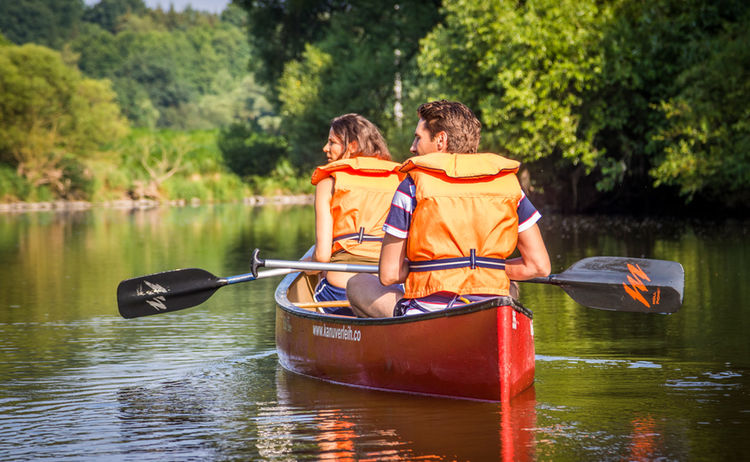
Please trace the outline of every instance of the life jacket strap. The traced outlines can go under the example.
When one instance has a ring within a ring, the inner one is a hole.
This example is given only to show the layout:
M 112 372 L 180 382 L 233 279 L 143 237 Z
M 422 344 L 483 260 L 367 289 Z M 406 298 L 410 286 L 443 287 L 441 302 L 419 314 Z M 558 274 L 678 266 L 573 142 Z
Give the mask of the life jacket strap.
M 333 242 L 343 240 L 356 239 L 358 244 L 364 241 L 382 241 L 382 237 L 366 234 L 364 232 L 364 227 L 361 227 L 358 233 L 351 233 L 338 236 L 333 238 Z
M 412 272 L 422 272 L 461 268 L 468 267 L 475 270 L 477 267 L 494 269 L 505 270 L 505 259 L 501 259 L 485 257 L 477 257 L 474 249 L 471 249 L 469 257 L 462 257 L 409 262 L 409 270 Z

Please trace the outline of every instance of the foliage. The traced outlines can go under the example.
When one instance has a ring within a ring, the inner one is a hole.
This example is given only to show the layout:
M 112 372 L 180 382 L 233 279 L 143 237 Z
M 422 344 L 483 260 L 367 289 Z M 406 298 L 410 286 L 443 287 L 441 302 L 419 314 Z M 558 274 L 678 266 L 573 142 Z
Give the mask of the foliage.
M 16 168 L 19 174 L 33 186 L 47 185 L 61 197 L 78 196 L 87 188 L 88 178 L 81 160 L 92 155 L 103 142 L 121 137 L 127 131 L 127 123 L 121 118 L 112 92 L 107 82 L 83 78 L 78 70 L 65 65 L 59 53 L 37 45 L 29 45 L 0 47 L 0 107 L 0 160 Z
M 443 91 L 440 96 L 461 100 L 474 109 L 483 124 L 483 149 L 500 151 L 526 162 L 547 158 L 563 158 L 568 165 L 582 165 L 591 172 L 603 152 L 592 144 L 592 126 L 582 118 L 586 93 L 597 87 L 603 59 L 596 46 L 600 41 L 602 22 L 612 14 L 606 6 L 596 7 L 601 2 L 536 0 L 521 3 L 464 0 L 445 4 L 446 22 L 424 38 L 420 64 L 424 71 L 440 81 Z
M 147 8 L 143 0 L 99 0 L 97 3 L 86 10 L 83 15 L 83 20 L 89 23 L 95 24 L 112 34 L 116 33 L 122 17 L 128 15 L 143 15 L 147 12 Z
M 221 131 L 218 141 L 218 146 L 221 151 L 227 166 L 230 170 L 241 177 L 258 176 L 265 176 L 271 173 L 281 159 L 286 159 L 288 155 L 288 145 L 283 138 L 265 133 L 257 126 L 236 123 Z
M 394 93 L 394 83 L 412 70 L 420 39 L 439 19 L 438 1 L 428 0 L 409 2 L 362 0 L 351 2 L 333 2 L 321 0 L 300 2 L 256 1 L 240 3 L 247 9 L 251 23 L 250 35 L 264 67 L 257 72 L 277 91 L 276 98 L 282 118 L 282 133 L 290 141 L 292 162 L 304 171 L 321 162 L 321 149 L 331 119 L 344 113 L 355 112 L 362 114 L 383 129 L 401 126 L 401 116 L 394 107 L 400 102 Z M 300 29 L 298 20 L 304 20 L 307 27 Z M 268 41 L 269 36 L 279 37 L 280 41 Z M 285 47 L 283 52 L 273 51 L 280 46 Z M 257 18 L 267 18 L 265 25 Z
M 296 0 L 291 2 L 282 0 L 235 0 L 237 4 L 248 12 L 248 30 L 249 38 L 260 59 L 253 62 L 253 69 L 261 82 L 273 86 L 279 79 L 287 62 L 299 58 L 308 44 L 315 43 L 323 37 L 328 28 L 332 11 L 343 8 L 346 2 L 325 0 Z
M 84 9 L 83 0 L 27 0 L 19 1 L 5 0 L 0 3 L 0 31 L 15 44 L 19 45 L 31 42 L 53 48 L 59 48 L 74 35 L 80 23 Z
M 247 73 L 247 65 L 250 60 L 250 48 L 240 25 L 244 20 L 244 14 L 238 7 L 230 7 L 222 17 L 224 21 L 212 15 L 189 10 L 181 12 L 144 9 L 141 0 L 131 0 L 124 3 L 112 0 L 98 4 L 83 16 L 91 22 L 83 23 L 80 34 L 71 42 L 71 49 L 78 54 L 78 65 L 89 76 L 111 79 L 124 113 L 136 126 L 187 129 L 204 129 L 218 127 L 266 114 L 271 110 L 260 87 Z
M 439 96 L 462 100 L 477 111 L 483 123 L 483 146 L 532 163 L 538 184 L 546 184 L 548 197 L 572 198 L 572 209 L 597 205 L 609 208 L 614 201 L 639 208 L 647 195 L 672 196 L 671 186 L 677 186 L 689 197 L 694 194 L 711 195 L 722 190 L 747 192 L 747 151 L 741 148 L 747 141 L 747 80 L 748 6 L 741 1 L 727 0 L 721 2 L 661 0 L 655 2 L 540 0 L 521 2 L 498 2 L 486 0 L 462 0 L 445 4 L 446 21 L 425 37 L 419 63 L 425 75 L 439 84 Z
M 190 200 L 192 197 L 213 199 L 213 195 L 209 193 L 206 185 L 209 178 L 220 178 L 228 173 L 216 145 L 216 131 L 193 131 L 189 132 L 169 130 L 156 131 L 140 129 L 133 131 L 132 135 L 113 147 L 120 154 L 122 167 L 130 173 L 127 188 L 127 194 L 134 199 L 146 198 L 160 200 L 181 198 Z M 203 191 L 195 196 L 189 196 L 191 191 Z
M 302 176 L 298 175 L 297 170 L 287 159 L 281 159 L 269 176 L 253 176 L 249 178 L 249 182 L 255 193 L 264 196 L 271 196 L 282 195 L 287 193 L 304 194 L 314 194 L 314 188 L 311 183 L 309 176 Z
M 654 142 L 664 145 L 664 154 L 650 172 L 658 184 L 678 185 L 681 193 L 690 199 L 697 193 L 706 194 L 713 198 L 725 196 L 725 200 L 733 204 L 746 203 L 750 197 L 750 79 L 750 9 L 747 9 L 743 20 L 736 23 L 715 21 L 719 33 L 704 40 L 693 41 L 686 45 L 689 64 L 675 79 L 676 94 L 656 107 L 666 116 L 666 123 L 660 127 L 653 137 Z M 714 18 L 720 12 L 713 10 Z M 704 11 L 703 20 L 707 19 Z
M 31 188 L 27 181 L 17 175 L 15 170 L 9 166 L 0 163 L 0 202 L 7 202 L 23 200 L 27 197 Z
M 236 0 L 221 15 L 146 8 L 143 0 L 103 0 L 89 8 L 81 0 L 0 2 L 0 192 L 1 200 L 91 197 L 217 198 L 249 193 L 240 176 L 256 191 L 310 191 L 308 171 L 323 160 L 321 149 L 332 117 L 357 111 L 381 127 L 396 159 L 406 158 L 414 126 L 414 111 L 421 102 L 443 97 L 467 102 L 483 121 L 482 147 L 524 161 L 521 178 L 536 204 L 568 210 L 669 210 L 685 203 L 746 207 L 750 196 L 750 95 L 750 3 L 742 0 L 580 0 L 454 0 L 381 1 L 377 0 Z M 139 130 L 125 141 L 117 140 L 127 127 L 119 111 Z M 31 41 L 57 48 L 58 52 L 35 45 L 16 46 Z

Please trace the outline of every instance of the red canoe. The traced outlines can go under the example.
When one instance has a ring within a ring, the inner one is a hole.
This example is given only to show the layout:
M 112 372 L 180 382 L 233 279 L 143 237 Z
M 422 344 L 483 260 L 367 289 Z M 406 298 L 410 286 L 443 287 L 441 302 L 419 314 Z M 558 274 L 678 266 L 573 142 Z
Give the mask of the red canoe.
M 312 302 L 311 291 L 314 281 L 299 273 L 292 273 L 283 278 L 276 291 L 276 342 L 280 363 L 286 370 L 336 383 L 373 389 L 478 400 L 507 402 L 533 383 L 535 369 L 533 331 L 531 312 L 509 297 L 501 297 L 439 312 L 396 318 L 358 318 L 320 313 Z

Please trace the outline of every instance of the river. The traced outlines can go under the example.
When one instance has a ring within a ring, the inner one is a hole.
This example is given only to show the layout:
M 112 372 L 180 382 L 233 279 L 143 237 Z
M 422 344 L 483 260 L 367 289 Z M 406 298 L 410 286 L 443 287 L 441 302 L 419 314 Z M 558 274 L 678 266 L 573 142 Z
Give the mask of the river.
M 556 273 L 587 256 L 629 256 L 679 261 L 685 268 L 685 295 L 682 310 L 670 315 L 601 311 L 577 305 L 559 287 L 522 283 L 520 300 L 535 313 L 536 377 L 534 385 L 508 405 L 360 390 L 298 376 L 279 368 L 274 343 L 274 291 L 278 277 L 224 287 L 199 306 L 177 312 L 126 320 L 117 315 L 116 286 L 123 279 L 177 268 L 198 267 L 220 276 L 248 273 L 250 252 L 259 247 L 266 258 L 296 259 L 313 243 L 312 206 L 273 206 L 219 205 L 128 210 L 99 208 L 77 211 L 44 211 L 0 215 L 0 460 L 17 460 L 506 460 L 738 460 L 750 457 L 750 244 L 750 220 L 728 218 L 719 222 L 592 216 L 545 216 L 540 223 Z

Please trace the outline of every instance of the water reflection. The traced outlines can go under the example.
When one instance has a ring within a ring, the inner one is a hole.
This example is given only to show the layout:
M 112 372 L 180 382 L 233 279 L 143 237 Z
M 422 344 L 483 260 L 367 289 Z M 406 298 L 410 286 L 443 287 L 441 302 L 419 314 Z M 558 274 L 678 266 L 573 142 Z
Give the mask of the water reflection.
M 430 398 L 405 394 L 372 391 L 332 384 L 302 376 L 279 369 L 276 381 L 279 407 L 289 409 L 291 414 L 300 409 L 315 410 L 312 414 L 300 422 L 315 441 L 317 456 L 322 460 L 416 460 L 492 460 L 515 461 L 534 460 L 534 429 L 536 425 L 536 399 L 533 387 L 520 394 L 507 405 L 459 400 Z

